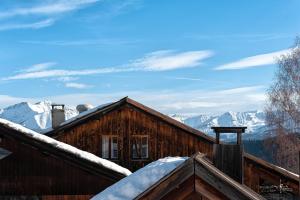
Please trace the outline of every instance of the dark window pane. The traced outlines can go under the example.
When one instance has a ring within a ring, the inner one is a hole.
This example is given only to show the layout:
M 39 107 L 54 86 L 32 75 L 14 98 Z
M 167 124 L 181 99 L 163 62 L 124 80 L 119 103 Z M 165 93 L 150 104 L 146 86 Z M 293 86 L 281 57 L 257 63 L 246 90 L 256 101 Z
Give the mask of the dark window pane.
M 148 158 L 148 137 L 142 137 L 142 142 L 141 140 L 142 145 L 140 146 L 142 146 L 141 151 L 141 157 L 144 158 Z
M 0 160 L 10 155 L 12 152 L 9 151 L 5 149 L 1 148 L 0 149 Z
M 102 136 L 102 158 L 109 158 L 109 136 Z
M 136 158 L 134 159 L 140 158 L 140 154 L 139 152 L 140 146 L 138 138 L 134 138 L 132 144 L 132 158 Z
M 116 137 L 112 137 L 111 146 L 111 158 L 116 159 L 118 158 L 118 138 Z

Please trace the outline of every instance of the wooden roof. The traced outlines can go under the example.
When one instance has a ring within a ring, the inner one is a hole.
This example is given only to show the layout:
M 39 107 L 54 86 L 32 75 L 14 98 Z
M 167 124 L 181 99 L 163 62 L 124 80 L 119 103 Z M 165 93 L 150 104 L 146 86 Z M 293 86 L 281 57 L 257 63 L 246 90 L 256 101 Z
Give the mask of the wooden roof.
M 202 132 L 184 124 L 170 117 L 152 109 L 127 97 L 124 97 L 118 101 L 104 106 L 97 109 L 92 112 L 87 112 L 87 114 L 82 113 L 82 116 L 74 120 L 70 120 L 70 122 L 67 121 L 60 126 L 57 127 L 57 128 L 45 133 L 45 135 L 47 135 L 53 137 L 58 134 L 58 132 L 62 131 L 65 129 L 71 128 L 92 118 L 96 115 L 104 115 L 127 104 L 132 106 L 144 112 L 162 120 L 169 124 L 170 124 L 189 133 L 191 133 L 204 139 L 212 143 L 214 143 L 214 138 L 211 137 Z
M 247 128 L 247 127 L 242 126 L 240 127 L 211 127 L 211 130 L 212 128 L 215 132 L 226 133 L 244 133 Z
M 80 150 L 76 152 L 65 150 L 60 146 L 65 143 L 57 141 L 57 147 L 50 143 L 44 142 L 44 141 L 34 137 L 32 137 L 28 134 L 24 134 L 21 130 L 15 129 L 5 124 L 0 123 L 0 137 L 9 138 L 19 141 L 24 144 L 32 147 L 46 154 L 63 160 L 74 166 L 78 167 L 92 174 L 103 176 L 110 180 L 117 181 L 127 176 L 126 175 L 114 170 L 99 163 L 95 162 L 90 159 L 85 158 L 78 155 L 79 152 L 88 153 Z M 51 141 L 55 141 L 53 138 Z M 43 135 L 42 135 L 44 137 L 48 137 Z M 64 144 L 68 146 L 70 145 Z
M 263 197 L 256 193 L 246 186 L 239 183 L 232 179 L 212 165 L 212 163 L 206 158 L 204 154 L 198 153 L 193 156 L 180 165 L 166 176 L 161 179 L 134 199 L 161 199 L 165 196 L 170 193 L 177 188 L 181 184 L 189 178 L 193 176 L 196 176 L 203 180 L 208 185 L 221 193 L 229 199 L 248 199 L 255 200 L 264 199 Z M 209 192 L 202 189 L 198 186 L 194 185 L 194 190 L 209 199 Z

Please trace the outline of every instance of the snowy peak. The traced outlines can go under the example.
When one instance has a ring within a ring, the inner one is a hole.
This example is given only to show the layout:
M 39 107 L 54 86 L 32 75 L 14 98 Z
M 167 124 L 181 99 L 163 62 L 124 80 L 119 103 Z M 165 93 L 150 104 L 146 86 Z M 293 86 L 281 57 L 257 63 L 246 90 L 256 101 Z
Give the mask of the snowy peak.
M 27 102 L 22 102 L 8 107 L 1 110 L 0 111 L 0 118 L 3 118 L 13 122 L 24 126 L 35 131 L 39 132 L 43 130 L 51 127 L 51 104 L 53 104 L 49 101 L 42 101 L 34 104 Z M 65 108 L 66 120 L 78 114 L 76 110 L 68 107 Z
M 194 128 L 202 131 L 212 136 L 216 136 L 211 128 L 213 126 L 247 126 L 246 133 L 244 135 L 244 139 L 261 139 L 264 137 L 265 125 L 265 113 L 262 111 L 235 112 L 229 111 L 219 115 L 202 115 L 191 117 L 185 118 L 182 122 Z M 224 134 L 226 135 L 221 135 L 222 139 L 233 139 L 235 136 L 235 134 Z M 173 118 L 176 119 L 178 118 Z

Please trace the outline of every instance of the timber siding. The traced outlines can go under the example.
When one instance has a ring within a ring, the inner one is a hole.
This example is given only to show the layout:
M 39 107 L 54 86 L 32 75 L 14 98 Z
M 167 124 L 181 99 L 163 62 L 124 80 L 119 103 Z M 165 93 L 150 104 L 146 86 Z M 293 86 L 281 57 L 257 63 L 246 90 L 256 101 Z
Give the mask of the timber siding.
M 183 129 L 166 122 L 158 117 L 148 113 L 130 104 L 125 104 L 103 115 L 97 115 L 92 117 L 92 119 L 73 127 L 64 129 L 62 132 L 55 134 L 54 138 L 58 140 L 69 144 L 78 148 L 92 153 L 101 157 L 102 153 L 102 135 L 118 136 L 118 156 L 120 158 L 113 161 L 130 170 L 136 170 L 153 161 L 166 156 L 182 156 L 191 155 L 199 151 L 207 154 L 211 159 L 212 153 L 212 141 L 206 139 L 201 137 L 195 137 L 195 135 Z M 131 155 L 131 150 L 132 138 L 135 136 L 142 136 L 148 136 L 148 152 L 149 158 L 141 159 L 133 159 Z
M 53 194 L 58 195 L 69 194 L 88 195 L 95 194 L 99 189 L 107 187 L 113 183 L 111 180 L 103 178 L 101 182 L 99 177 L 71 165 L 60 159 L 50 156 L 45 152 L 41 152 L 31 147 L 10 139 L 4 139 L 1 143 L 1 147 L 7 149 L 12 152 L 12 154 L 0 161 L 0 175 L 1 179 L 0 194 L 3 195 L 48 195 Z

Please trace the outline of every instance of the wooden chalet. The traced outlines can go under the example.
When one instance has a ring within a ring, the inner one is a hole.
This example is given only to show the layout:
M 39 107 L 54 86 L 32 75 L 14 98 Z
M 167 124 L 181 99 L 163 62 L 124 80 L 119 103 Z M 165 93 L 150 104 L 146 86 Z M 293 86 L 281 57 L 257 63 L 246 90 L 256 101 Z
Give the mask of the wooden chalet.
M 145 106 L 127 97 L 116 102 L 97 107 L 82 113 L 78 116 L 63 123 L 59 126 L 45 134 L 58 140 L 66 143 L 99 156 L 113 161 L 131 170 L 136 170 L 153 161 L 166 156 L 181 156 L 192 155 L 199 151 L 208 155 L 212 159 L 212 146 L 214 139 L 199 131 L 177 121 L 152 109 Z
M 192 128 L 135 101 L 127 97 L 118 101 L 97 107 L 87 111 L 83 112 L 74 118 L 64 122 L 45 133 L 45 134 L 58 140 L 112 161 L 133 171 L 138 169 L 155 160 L 168 156 L 190 156 L 198 152 L 204 153 L 208 159 L 213 160 L 215 139 L 198 130 Z M 241 157 L 240 175 L 242 176 L 239 181 L 243 183 L 256 192 L 261 193 L 261 187 L 269 184 L 278 186 L 284 184 L 294 196 L 299 194 L 299 175 L 287 171 L 253 156 L 242 152 Z
M 33 200 L 40 199 L 53 200 L 57 199 L 62 200 L 83 200 L 88 199 L 92 196 L 130 174 L 130 171 L 116 164 L 98 157 L 94 155 L 35 132 L 3 119 L 0 119 L 0 200 L 16 200 L 20 199 L 24 200 L 29 199 Z

